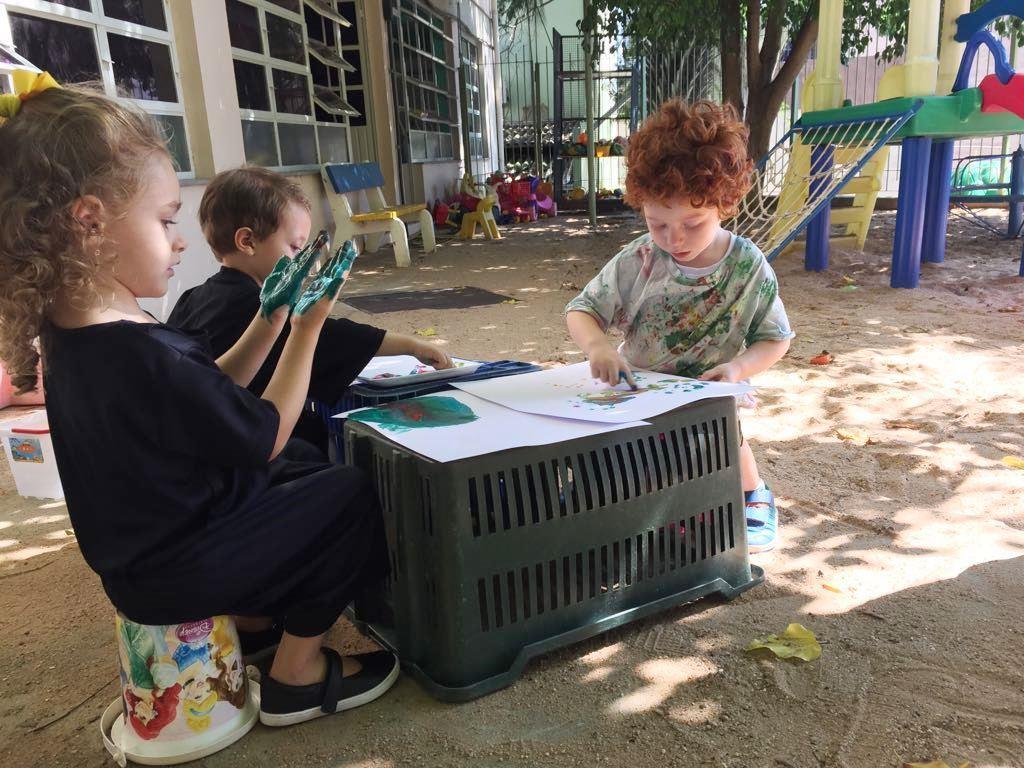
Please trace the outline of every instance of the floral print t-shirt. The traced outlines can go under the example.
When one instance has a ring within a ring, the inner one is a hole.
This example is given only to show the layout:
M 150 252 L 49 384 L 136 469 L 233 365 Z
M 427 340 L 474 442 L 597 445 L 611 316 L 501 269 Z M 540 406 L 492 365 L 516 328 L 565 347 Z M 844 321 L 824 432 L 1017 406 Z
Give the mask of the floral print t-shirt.
M 710 274 L 691 278 L 669 255 L 654 244 L 648 232 L 624 247 L 567 307 L 566 311 L 583 311 L 594 317 L 604 330 L 616 326 L 626 334 L 620 351 L 632 367 L 695 378 L 717 365 L 729 362 L 755 342 L 766 340 L 782 340 L 794 338 L 778 289 L 777 277 L 762 253 L 750 240 L 733 235 L 727 253 Z

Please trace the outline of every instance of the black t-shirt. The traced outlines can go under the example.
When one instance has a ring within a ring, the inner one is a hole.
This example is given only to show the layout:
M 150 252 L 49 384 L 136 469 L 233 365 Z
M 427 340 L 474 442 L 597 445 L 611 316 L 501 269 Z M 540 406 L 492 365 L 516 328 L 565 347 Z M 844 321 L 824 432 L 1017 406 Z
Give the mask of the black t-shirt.
M 211 355 L 216 359 L 233 346 L 245 331 L 260 308 L 259 287 L 253 279 L 238 270 L 223 266 L 220 271 L 211 277 L 206 282 L 183 293 L 169 316 L 167 324 L 190 333 L 204 332 L 208 338 Z M 332 404 L 337 401 L 378 350 L 385 334 L 384 330 L 345 319 L 329 318 L 325 323 L 316 348 L 308 393 L 311 398 Z M 261 395 L 272 377 L 291 327 L 287 325 L 268 356 L 266 361 L 247 388 L 255 394 Z
M 130 579 L 151 577 L 163 565 L 190 560 L 200 572 L 212 573 L 216 563 L 195 562 L 200 553 L 216 551 L 210 541 L 235 520 L 242 524 L 246 505 L 268 486 L 268 465 L 280 423 L 275 406 L 238 386 L 213 363 L 200 341 L 164 325 L 122 321 L 72 329 L 45 328 L 42 338 L 45 363 L 44 383 L 51 436 L 69 513 L 85 560 L 103 578 L 109 592 Z

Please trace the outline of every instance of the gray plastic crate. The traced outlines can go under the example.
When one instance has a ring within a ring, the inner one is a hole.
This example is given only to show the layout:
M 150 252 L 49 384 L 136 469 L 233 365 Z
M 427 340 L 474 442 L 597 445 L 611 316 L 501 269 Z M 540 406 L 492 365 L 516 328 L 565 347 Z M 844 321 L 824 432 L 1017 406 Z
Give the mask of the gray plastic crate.
M 368 426 L 350 420 L 346 425 L 346 457 L 374 477 L 384 516 L 392 574 L 379 590 L 359 600 L 351 614 L 358 627 L 398 653 L 405 667 L 436 699 L 466 701 L 512 684 L 532 657 L 715 592 L 729 598 L 763 581 L 763 572 L 749 564 L 737 449 L 739 442 L 734 399 L 717 397 L 650 419 L 651 425 L 538 447 L 520 448 L 448 463 L 431 461 L 396 445 Z

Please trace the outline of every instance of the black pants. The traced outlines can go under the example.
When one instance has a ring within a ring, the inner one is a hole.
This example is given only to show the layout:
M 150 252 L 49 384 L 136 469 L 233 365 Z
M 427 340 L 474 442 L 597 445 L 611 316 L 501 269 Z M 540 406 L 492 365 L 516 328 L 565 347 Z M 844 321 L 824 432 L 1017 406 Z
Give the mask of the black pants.
M 147 579 L 107 589 L 114 604 L 131 620 L 145 624 L 176 624 L 222 614 L 283 617 L 285 631 L 306 638 L 327 632 L 358 592 L 386 576 L 388 565 L 380 509 L 369 479 L 359 469 L 337 465 L 297 462 L 280 459 L 272 463 L 269 487 L 244 509 L 224 520 L 211 520 L 200 547 L 189 553 L 189 561 L 168 569 L 152 581 Z

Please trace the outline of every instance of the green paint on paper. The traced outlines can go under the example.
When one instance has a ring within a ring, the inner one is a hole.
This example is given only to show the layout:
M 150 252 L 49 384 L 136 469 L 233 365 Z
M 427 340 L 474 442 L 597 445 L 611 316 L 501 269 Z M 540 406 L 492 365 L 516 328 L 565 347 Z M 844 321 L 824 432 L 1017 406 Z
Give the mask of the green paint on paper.
M 400 433 L 414 429 L 447 427 L 470 423 L 479 419 L 470 407 L 451 397 L 437 396 L 426 396 L 406 401 L 401 401 L 354 413 L 348 418 L 365 423 L 372 423 L 389 432 Z

